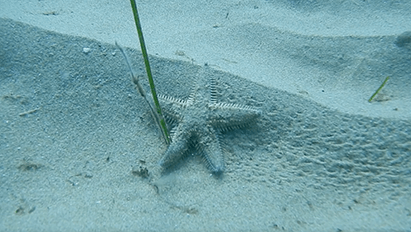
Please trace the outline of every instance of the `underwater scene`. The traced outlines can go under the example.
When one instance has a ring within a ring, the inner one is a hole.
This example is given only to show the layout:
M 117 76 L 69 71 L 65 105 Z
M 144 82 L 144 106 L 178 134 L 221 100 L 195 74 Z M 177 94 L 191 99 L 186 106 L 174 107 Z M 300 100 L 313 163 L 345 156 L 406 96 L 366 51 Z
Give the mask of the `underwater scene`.
M 411 231 L 411 1 L 329 0 L 177 1 L 110 1 L 97 3 L 93 1 L 30 1 L 0 2 L 0 231 Z

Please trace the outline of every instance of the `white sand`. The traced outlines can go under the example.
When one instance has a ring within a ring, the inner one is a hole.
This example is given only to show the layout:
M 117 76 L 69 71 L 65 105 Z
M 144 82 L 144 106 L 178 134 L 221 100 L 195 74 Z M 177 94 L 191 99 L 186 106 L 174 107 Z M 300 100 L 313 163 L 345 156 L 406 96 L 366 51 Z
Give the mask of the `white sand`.
M 383 0 L 370 1 L 352 0 L 304 1 L 295 0 L 267 1 L 177 1 L 146 1 L 138 2 L 142 24 L 149 53 L 166 58 L 185 60 L 192 60 L 194 64 L 212 63 L 220 69 L 238 75 L 269 87 L 274 87 L 312 99 L 328 107 L 352 114 L 359 114 L 376 117 L 410 118 L 411 114 L 410 79 L 410 65 L 409 53 L 393 45 L 396 36 L 411 29 L 411 2 L 406 0 L 391 2 Z M 11 3 L 1 3 L 0 17 L 10 18 L 61 33 L 86 37 L 113 44 L 115 40 L 127 47 L 139 48 L 135 27 L 129 1 L 58 1 L 15 1 Z M 386 88 L 389 101 L 370 105 L 367 101 L 387 76 L 393 76 Z
M 145 104 L 139 97 L 129 79 L 123 59 L 113 44 L 115 40 L 127 47 L 137 48 L 138 44 L 128 1 L 96 4 L 92 1 L 40 1 L 1 3 L 0 17 L 17 20 L 0 20 L 0 59 L 1 63 L 0 96 L 0 231 L 87 231 L 91 230 L 216 231 L 250 230 L 255 231 L 405 231 L 411 228 L 410 211 L 411 111 L 410 88 L 411 46 L 409 36 L 398 37 L 401 33 L 411 30 L 410 3 L 406 1 L 387 4 L 382 1 L 367 2 L 351 0 L 302 3 L 298 1 L 206 2 L 178 2 L 168 3 L 142 2 L 139 7 L 149 53 L 158 55 L 151 60 L 159 92 L 183 98 L 187 96 L 198 67 L 182 60 L 197 64 L 210 63 L 212 67 L 226 72 L 214 72 L 220 86 L 217 90 L 222 101 L 245 104 L 260 108 L 265 113 L 256 127 L 224 133 L 222 138 L 227 170 L 221 178 L 213 177 L 199 156 L 188 157 L 169 172 L 161 173 L 157 164 L 166 148 Z M 366 101 L 387 76 L 392 77 L 373 103 Z M 127 50 L 139 72 L 143 70 L 141 55 L 135 50 Z M 137 170 L 147 168 L 150 176 L 146 179 L 132 174 L 133 167 Z M 80 37 L 74 37 L 41 30 L 33 26 Z M 82 48 L 91 48 L 87 55 Z

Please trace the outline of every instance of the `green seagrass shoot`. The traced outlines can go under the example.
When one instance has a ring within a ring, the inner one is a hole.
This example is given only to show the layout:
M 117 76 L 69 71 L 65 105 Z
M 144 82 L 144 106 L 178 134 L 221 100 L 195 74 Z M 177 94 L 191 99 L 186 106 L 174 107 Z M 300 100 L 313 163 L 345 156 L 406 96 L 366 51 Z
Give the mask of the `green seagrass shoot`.
M 157 124 L 159 125 L 162 131 L 163 136 L 167 144 L 171 143 L 171 138 L 166 125 L 158 99 L 152 75 L 147 52 L 145 44 L 141 26 L 138 14 L 137 6 L 135 0 L 130 0 L 136 26 L 142 53 L 144 59 L 145 67 L 150 87 L 153 99 L 155 106 L 155 110 L 151 109 Z M 141 95 L 143 93 L 139 90 L 143 90 L 138 82 L 138 78 L 134 75 L 133 81 L 137 86 Z

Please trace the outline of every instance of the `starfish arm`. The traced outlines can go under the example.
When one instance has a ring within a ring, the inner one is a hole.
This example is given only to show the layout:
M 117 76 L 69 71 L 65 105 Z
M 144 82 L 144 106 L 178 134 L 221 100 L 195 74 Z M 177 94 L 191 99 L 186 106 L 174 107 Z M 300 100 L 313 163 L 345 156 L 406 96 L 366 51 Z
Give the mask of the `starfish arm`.
M 200 148 L 199 150 L 203 151 L 203 155 L 212 172 L 217 173 L 221 173 L 224 171 L 225 167 L 224 162 L 224 158 L 220 145 L 218 134 L 210 125 L 206 129 L 207 136 L 201 136 L 198 145 Z
M 176 122 L 181 120 L 182 118 L 181 112 L 183 112 L 183 109 L 187 107 L 188 104 L 186 100 L 183 100 L 163 95 L 158 95 L 158 98 L 163 111 L 164 111 L 166 118 L 166 119 L 169 124 L 173 124 Z
M 187 135 L 183 130 L 181 125 L 179 125 L 176 130 L 177 131 L 173 132 L 172 141 L 170 144 L 163 157 L 160 161 L 160 165 L 165 168 L 170 166 L 174 164 L 183 157 L 188 150 L 189 148 L 189 144 L 187 144 L 187 139 L 185 139 Z
M 210 105 L 210 109 L 213 113 L 211 117 L 210 116 L 210 121 L 213 126 L 221 131 L 225 131 L 233 129 L 245 127 L 257 119 L 261 115 L 261 111 L 248 106 L 236 104 L 219 103 L 215 103 Z
M 189 101 L 176 98 L 169 96 L 167 96 L 159 94 L 158 97 L 161 102 L 165 104 L 173 105 L 173 106 L 181 109 L 187 107 Z

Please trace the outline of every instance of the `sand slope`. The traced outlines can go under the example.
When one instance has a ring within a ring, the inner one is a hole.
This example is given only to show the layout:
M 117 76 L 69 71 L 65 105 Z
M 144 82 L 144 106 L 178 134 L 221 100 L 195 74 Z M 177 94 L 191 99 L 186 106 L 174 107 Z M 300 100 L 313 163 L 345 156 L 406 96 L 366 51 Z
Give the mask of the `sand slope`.
M 206 63 L 214 63 L 218 69 L 232 73 L 266 86 L 273 87 L 303 96 L 333 109 L 352 114 L 359 114 L 367 116 L 409 119 L 411 115 L 410 77 L 411 57 L 409 41 L 399 47 L 395 42 L 398 36 L 411 30 L 411 2 L 407 0 L 392 1 L 378 0 L 371 1 L 353 0 L 308 0 L 263 0 L 241 1 L 234 0 L 220 1 L 198 0 L 194 1 L 177 0 L 173 1 L 137 1 L 149 53 L 168 58 L 189 61 L 199 65 Z M 131 10 L 128 1 L 113 2 L 71 1 L 55 0 L 57 1 L 14 1 L 1 3 L 0 17 L 5 17 L 57 32 L 85 37 L 112 44 L 116 41 L 125 46 L 139 48 Z M 391 77 L 379 102 L 372 104 L 366 102 L 387 76 Z
M 411 124 L 409 120 L 369 117 L 344 113 L 330 109 L 303 97 L 257 84 L 225 72 L 216 71 L 212 73 L 218 84 L 218 98 L 225 102 L 244 104 L 259 108 L 265 113 L 255 127 L 223 133 L 222 138 L 227 170 L 219 179 L 212 176 L 201 158 L 195 154 L 181 161 L 171 170 L 162 173 L 157 164 L 166 148 L 145 104 L 139 96 L 129 78 L 123 57 L 113 45 L 83 38 L 59 34 L 2 18 L 0 24 L 0 119 L 0 173 L 0 231 L 50 231 L 97 230 L 104 231 L 123 230 L 227 231 L 240 230 L 265 231 L 269 230 L 298 231 L 369 231 L 406 230 L 411 227 L 410 213 L 411 205 L 410 196 Z M 150 57 L 159 92 L 181 98 L 187 97 L 199 67 L 190 63 L 155 57 Z M 127 49 L 136 71 L 143 73 L 141 54 L 135 50 Z M 143 179 L 137 172 L 148 169 L 149 176 Z M 218 65 L 210 61 L 212 68 Z

